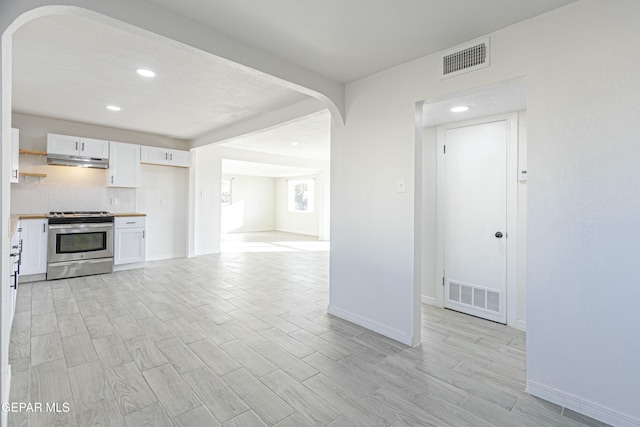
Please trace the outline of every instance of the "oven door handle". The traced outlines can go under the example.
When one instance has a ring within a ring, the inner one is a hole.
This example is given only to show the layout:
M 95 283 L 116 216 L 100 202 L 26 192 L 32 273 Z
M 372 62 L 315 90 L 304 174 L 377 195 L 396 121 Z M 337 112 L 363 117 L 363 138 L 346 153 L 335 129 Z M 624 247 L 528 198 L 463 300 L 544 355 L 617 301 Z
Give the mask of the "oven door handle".
M 88 228 L 113 228 L 113 223 L 77 223 L 75 224 L 50 224 L 49 227 L 50 230 L 63 229 L 70 230 L 79 228 L 83 229 Z

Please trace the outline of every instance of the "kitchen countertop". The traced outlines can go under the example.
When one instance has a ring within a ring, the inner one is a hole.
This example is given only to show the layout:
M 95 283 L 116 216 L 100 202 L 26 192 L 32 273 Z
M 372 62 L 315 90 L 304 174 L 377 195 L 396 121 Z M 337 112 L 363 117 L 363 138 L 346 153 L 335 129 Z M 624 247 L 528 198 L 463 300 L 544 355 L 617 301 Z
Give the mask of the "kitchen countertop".
M 11 215 L 10 218 L 10 232 L 9 234 L 10 238 L 14 235 L 18 227 L 19 219 L 20 221 L 20 216 L 18 215 Z
M 10 216 L 10 237 L 16 232 L 18 225 L 19 220 L 33 219 L 46 219 L 46 214 L 14 214 Z M 146 213 L 117 213 L 113 215 L 116 217 L 127 217 L 146 216 Z
M 17 215 L 12 215 L 12 217 L 15 216 L 20 220 L 23 219 L 46 219 L 46 215 L 44 214 L 19 214 Z

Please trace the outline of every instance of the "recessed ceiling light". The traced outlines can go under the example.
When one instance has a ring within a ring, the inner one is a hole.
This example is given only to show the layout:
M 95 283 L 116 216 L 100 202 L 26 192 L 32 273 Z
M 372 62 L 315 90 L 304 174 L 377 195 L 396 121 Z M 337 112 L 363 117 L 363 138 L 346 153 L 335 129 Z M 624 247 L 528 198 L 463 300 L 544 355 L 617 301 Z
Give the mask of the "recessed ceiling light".
M 120 111 L 121 109 L 121 107 L 113 105 L 109 105 L 106 107 L 108 110 L 115 111 Z
M 136 70 L 138 74 L 144 77 L 150 77 L 148 78 L 155 77 L 156 73 L 152 71 L 147 69 L 142 69 L 142 68 Z
M 292 147 L 293 146 L 296 146 L 300 144 L 297 142 L 291 142 Z
M 464 112 L 470 109 L 469 108 L 468 106 L 457 106 L 450 109 L 452 110 L 449 111 L 456 113 L 460 112 Z

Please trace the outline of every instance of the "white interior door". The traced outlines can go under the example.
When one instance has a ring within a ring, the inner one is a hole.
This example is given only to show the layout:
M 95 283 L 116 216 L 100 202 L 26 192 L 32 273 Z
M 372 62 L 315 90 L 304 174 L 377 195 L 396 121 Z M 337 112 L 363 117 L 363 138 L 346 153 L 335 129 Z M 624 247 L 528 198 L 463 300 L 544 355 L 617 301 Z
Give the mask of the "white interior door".
M 443 178 L 444 226 L 444 303 L 445 307 L 506 324 L 507 246 L 507 159 L 508 125 L 506 120 L 493 122 L 454 128 L 449 127 L 444 132 L 444 174 Z

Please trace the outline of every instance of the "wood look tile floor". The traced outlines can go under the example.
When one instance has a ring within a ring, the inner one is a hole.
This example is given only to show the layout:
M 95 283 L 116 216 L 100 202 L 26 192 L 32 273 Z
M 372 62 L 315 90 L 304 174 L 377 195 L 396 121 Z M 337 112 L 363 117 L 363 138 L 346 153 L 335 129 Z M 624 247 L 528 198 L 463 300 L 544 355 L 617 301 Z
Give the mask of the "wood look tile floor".
M 273 232 L 225 235 L 222 254 L 147 263 L 146 268 L 111 274 L 20 285 L 10 347 L 13 374 L 11 402 L 58 403 L 59 412 L 10 412 L 10 426 L 276 426 L 280 427 L 337 426 L 599 426 L 598 422 L 529 395 L 525 391 L 525 334 L 507 327 L 451 311 L 423 305 L 422 344 L 414 349 L 327 314 L 329 263 L 328 243 L 297 235 Z

